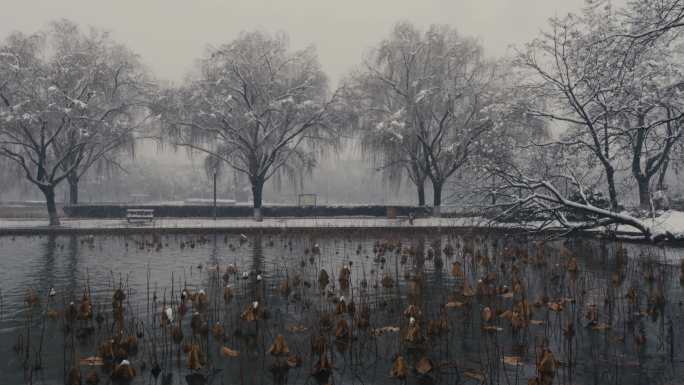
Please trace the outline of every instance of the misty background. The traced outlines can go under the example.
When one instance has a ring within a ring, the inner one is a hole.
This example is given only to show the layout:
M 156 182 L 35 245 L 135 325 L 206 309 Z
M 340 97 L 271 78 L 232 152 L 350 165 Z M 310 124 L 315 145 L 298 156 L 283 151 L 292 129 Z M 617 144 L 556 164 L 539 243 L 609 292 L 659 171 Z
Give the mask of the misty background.
M 0 12 L 0 36 L 4 37 L 15 31 L 30 33 L 39 30 L 52 20 L 66 17 L 84 27 L 92 26 L 110 31 L 113 39 L 125 44 L 137 53 L 153 75 L 163 82 L 180 83 L 206 49 L 233 40 L 241 31 L 259 29 L 270 33 L 282 31 L 289 35 L 292 50 L 314 45 L 317 49 L 320 62 L 334 90 L 342 77 L 359 64 L 368 49 L 386 36 L 398 21 L 406 20 L 424 28 L 431 24 L 446 24 L 456 27 L 462 35 L 478 37 L 488 54 L 493 57 L 505 56 L 513 48 L 533 39 L 546 24 L 548 18 L 578 11 L 584 4 L 584 0 L 474 0 L 452 1 L 443 0 L 413 1 L 380 0 L 376 1 L 267 0 L 249 1 L 128 1 L 99 2 L 84 0 L 47 1 L 15 1 L 1 0 L 2 8 L 10 11 Z M 212 180 L 204 171 L 203 156 L 191 156 L 184 150 L 162 146 L 150 140 L 137 143 L 132 157 L 122 157 L 119 167 L 92 168 L 81 182 L 81 202 L 134 201 L 180 201 L 192 198 L 212 198 Z M 410 182 L 388 183 L 362 154 L 356 141 L 349 138 L 338 152 L 326 151 L 311 176 L 298 185 L 286 181 L 266 184 L 265 203 L 295 203 L 299 193 L 316 193 L 319 203 L 373 203 L 380 204 L 415 203 L 416 197 Z M 0 187 L 0 201 L 42 199 L 41 193 L 13 171 L 4 170 L 1 180 L 10 182 Z M 235 199 L 244 203 L 250 198 L 249 184 L 229 169 L 217 176 L 218 199 Z M 61 203 L 67 200 L 66 186 L 60 186 L 56 196 Z M 447 185 L 447 205 L 456 199 L 448 193 L 459 189 Z M 452 183 L 458 185 L 460 178 L 453 178 Z

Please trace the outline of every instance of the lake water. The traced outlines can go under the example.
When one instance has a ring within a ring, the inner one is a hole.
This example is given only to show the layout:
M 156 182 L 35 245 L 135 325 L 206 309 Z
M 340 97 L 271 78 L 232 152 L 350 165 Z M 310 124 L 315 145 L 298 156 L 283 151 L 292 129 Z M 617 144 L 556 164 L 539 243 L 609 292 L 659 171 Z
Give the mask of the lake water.
M 684 313 L 680 263 L 684 250 L 586 239 L 544 241 L 519 235 L 379 230 L 371 232 L 345 231 L 186 235 L 0 237 L 0 371 L 2 384 L 60 384 L 73 380 L 76 367 L 83 383 L 95 371 L 101 384 L 122 382 L 112 378 L 112 370 L 125 356 L 136 372 L 133 384 L 319 384 L 395 384 L 403 381 L 389 375 L 398 356 L 407 364 L 407 383 L 434 384 L 486 383 L 495 384 L 528 384 L 528 378 L 553 376 L 553 384 L 684 384 Z M 116 337 L 119 329 L 123 336 L 135 336 L 137 347 L 90 367 L 82 359 L 106 355 L 98 347 Z M 92 302 L 92 316 L 69 318 L 71 301 L 79 309 L 85 291 Z M 290 351 L 274 357 L 268 350 L 278 334 L 283 335 Z M 120 287 L 126 298 L 120 301 L 124 314 L 121 324 L 114 317 L 113 294 Z M 541 362 L 544 347 L 555 356 L 552 375 Z M 243 320 L 241 316 L 253 301 L 258 301 L 256 321 Z M 208 303 L 180 299 L 183 289 L 191 296 L 205 290 Z M 199 319 L 208 326 L 193 335 L 192 315 L 199 310 Z M 349 338 L 335 338 L 341 319 L 349 325 Z M 324 354 L 312 347 L 312 338 L 320 335 L 326 341 Z M 161 327 L 165 307 L 172 307 L 172 325 Z M 338 281 L 342 267 L 349 266 L 349 288 Z M 317 375 L 323 355 L 330 365 L 329 376 Z M 189 355 L 200 357 L 202 368 L 188 369 Z M 319 284 L 320 269 L 326 269 L 330 283 L 326 289 Z M 514 326 L 511 310 L 522 314 L 522 326 Z M 183 331 L 183 339 L 174 343 L 173 326 Z M 224 286 L 230 285 L 233 297 L 224 301 Z M 240 355 L 226 358 L 223 346 Z M 459 263 L 463 274 L 452 271 L 454 261 Z M 214 333 L 213 327 L 218 321 L 224 331 Z M 338 302 L 343 295 L 346 313 Z M 180 317 L 181 301 L 187 314 Z M 236 267 L 226 275 L 228 265 Z

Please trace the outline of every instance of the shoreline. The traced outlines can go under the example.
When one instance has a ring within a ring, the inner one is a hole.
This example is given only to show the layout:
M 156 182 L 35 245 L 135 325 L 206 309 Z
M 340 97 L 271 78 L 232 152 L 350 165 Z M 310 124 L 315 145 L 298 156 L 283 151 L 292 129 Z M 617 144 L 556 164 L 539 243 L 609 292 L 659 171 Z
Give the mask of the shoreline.
M 48 226 L 46 219 L 0 219 L 0 236 L 65 235 L 117 235 L 198 233 L 205 234 L 218 233 L 233 234 L 261 232 L 268 233 L 326 231 L 365 232 L 375 232 L 393 230 L 401 232 L 424 231 L 452 231 L 461 233 L 494 232 L 509 236 L 534 234 L 528 229 L 512 225 L 491 225 L 481 218 L 416 218 L 411 225 L 407 218 L 347 217 L 293 218 L 265 218 L 260 223 L 250 218 L 220 218 L 215 220 L 211 218 L 157 218 L 152 223 L 132 224 L 123 219 L 63 218 L 61 226 Z M 610 234 L 601 231 L 591 230 L 575 233 L 571 235 L 599 239 L 607 239 L 632 243 L 663 245 L 675 247 L 684 247 L 684 239 L 666 240 L 654 243 L 646 239 L 638 232 L 620 231 Z M 563 235 L 563 231 L 545 230 L 546 235 Z

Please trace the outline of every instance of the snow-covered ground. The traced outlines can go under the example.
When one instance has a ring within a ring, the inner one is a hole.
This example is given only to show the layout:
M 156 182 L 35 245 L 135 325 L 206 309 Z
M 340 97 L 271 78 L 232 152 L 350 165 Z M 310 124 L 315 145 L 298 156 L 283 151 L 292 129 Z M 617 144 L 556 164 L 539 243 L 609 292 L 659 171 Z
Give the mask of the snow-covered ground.
M 655 218 L 640 218 L 640 221 L 645 225 L 649 227 L 654 236 L 661 234 L 672 234 L 675 238 L 684 239 L 684 211 L 669 210 L 658 214 Z M 622 225 L 617 230 L 630 232 L 635 230 L 633 227 Z
M 85 230 L 89 229 L 146 228 L 174 229 L 179 228 L 197 229 L 206 228 L 231 229 L 274 228 L 280 229 L 295 228 L 362 228 L 441 227 L 456 227 L 484 225 L 484 221 L 477 218 L 416 218 L 412 226 L 406 218 L 391 219 L 381 218 L 349 217 L 345 218 L 333 217 L 323 218 L 265 218 L 260 223 L 250 218 L 228 219 L 224 218 L 215 220 L 211 218 L 157 218 L 152 223 L 130 224 L 124 219 L 76 219 L 66 218 L 62 219 L 60 228 Z M 20 229 L 43 228 L 48 225 L 47 220 L 24 220 L 0 219 L 0 229 Z
M 143 229 L 155 228 L 162 229 L 273 229 L 358 228 L 405 228 L 466 227 L 523 228 L 523 225 L 512 223 L 502 223 L 494 224 L 482 217 L 462 218 L 416 218 L 411 225 L 407 218 L 392 219 L 371 217 L 311 217 L 307 218 L 265 218 L 260 223 L 250 218 L 220 218 L 216 220 L 212 218 L 157 218 L 152 223 L 132 224 L 123 219 L 86 219 L 62 218 L 60 229 L 67 230 L 74 229 L 83 231 L 109 229 L 107 230 L 140 228 Z M 684 239 L 684 211 L 666 211 L 655 218 L 639 219 L 642 223 L 650 228 L 653 235 L 664 234 L 671 234 L 677 238 Z M 46 229 L 48 225 L 47 220 L 35 219 L 0 219 L 0 230 L 15 230 Z M 624 233 L 632 233 L 634 237 L 641 237 L 640 233 L 633 227 L 622 225 L 617 230 Z M 527 228 L 534 228 L 536 223 L 529 223 Z

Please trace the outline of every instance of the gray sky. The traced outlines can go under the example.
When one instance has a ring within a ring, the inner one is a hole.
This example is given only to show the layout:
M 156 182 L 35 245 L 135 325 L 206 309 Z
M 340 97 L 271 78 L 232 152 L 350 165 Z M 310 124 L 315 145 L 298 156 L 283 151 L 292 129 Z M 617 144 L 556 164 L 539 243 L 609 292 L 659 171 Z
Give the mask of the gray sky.
M 50 20 L 65 17 L 81 24 L 100 27 L 112 31 L 115 39 L 127 44 L 138 53 L 159 78 L 180 81 L 209 44 L 216 45 L 232 40 L 240 31 L 258 28 L 267 31 L 283 31 L 288 32 L 293 49 L 313 44 L 317 47 L 322 65 L 334 83 L 360 61 L 367 48 L 386 36 L 398 20 L 409 20 L 422 27 L 434 23 L 455 25 L 462 34 L 479 37 L 490 55 L 503 55 L 510 44 L 521 44 L 533 38 L 540 29 L 545 27 L 548 18 L 579 10 L 585 0 L 306 0 L 18 0 L 0 0 L 0 36 L 4 37 L 11 31 L 33 32 L 41 28 Z

